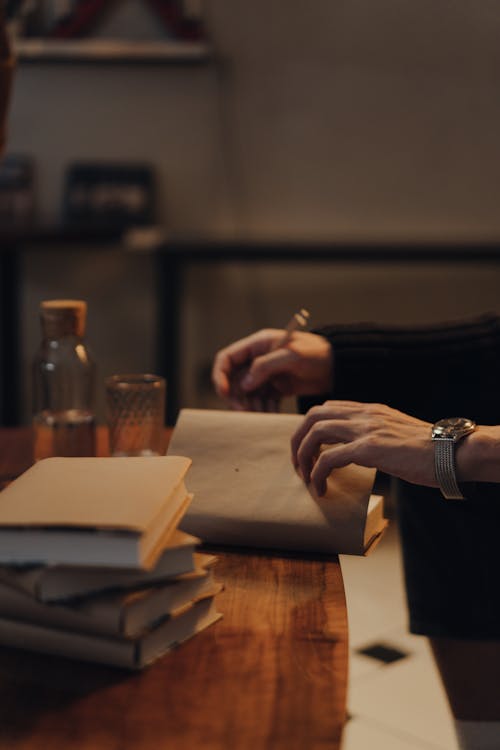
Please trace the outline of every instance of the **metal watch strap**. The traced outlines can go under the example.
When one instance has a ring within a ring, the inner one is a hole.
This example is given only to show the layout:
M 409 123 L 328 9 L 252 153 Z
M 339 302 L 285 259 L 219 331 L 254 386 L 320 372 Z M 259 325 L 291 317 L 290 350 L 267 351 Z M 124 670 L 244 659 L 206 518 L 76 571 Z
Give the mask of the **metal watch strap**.
M 442 493 L 445 498 L 451 500 L 463 500 L 464 496 L 459 487 L 456 479 L 455 464 L 455 440 L 447 438 L 434 439 L 435 455 L 435 472 L 438 483 Z

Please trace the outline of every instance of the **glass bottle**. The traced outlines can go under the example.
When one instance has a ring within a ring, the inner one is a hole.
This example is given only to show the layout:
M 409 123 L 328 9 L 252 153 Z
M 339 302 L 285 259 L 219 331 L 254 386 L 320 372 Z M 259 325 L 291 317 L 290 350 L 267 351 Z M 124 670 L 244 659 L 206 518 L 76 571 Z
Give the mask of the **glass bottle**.
M 33 404 L 34 456 L 35 460 L 53 456 L 94 456 L 96 451 L 94 395 L 95 387 L 95 364 L 84 340 L 87 306 L 83 300 L 49 300 L 41 302 L 40 313 L 42 341 L 33 363 Z

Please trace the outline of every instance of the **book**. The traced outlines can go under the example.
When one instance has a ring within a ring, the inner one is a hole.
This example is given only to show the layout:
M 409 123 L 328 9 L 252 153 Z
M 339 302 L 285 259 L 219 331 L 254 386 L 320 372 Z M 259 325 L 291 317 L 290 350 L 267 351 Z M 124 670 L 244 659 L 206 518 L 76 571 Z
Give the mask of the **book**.
M 130 589 L 153 584 L 192 571 L 195 567 L 197 554 L 194 549 L 200 544 L 200 539 L 176 529 L 172 534 L 154 567 L 148 570 L 102 567 L 76 567 L 53 564 L 46 565 L 0 566 L 0 581 L 26 592 L 43 602 L 58 602 L 90 595 L 94 593 Z
M 0 563 L 58 563 L 70 565 L 152 568 L 190 501 L 184 479 L 191 462 L 187 457 L 160 457 L 86 458 L 49 458 L 39 461 L 10 484 L 2 493 L 0 508 Z
M 192 572 L 153 587 L 127 592 L 119 592 L 97 595 L 67 604 L 49 604 L 38 601 L 27 593 L 0 582 L 0 617 L 13 619 L 68 631 L 76 631 L 114 636 L 136 637 L 158 624 L 173 612 L 188 604 L 218 593 L 222 587 L 215 582 L 212 567 L 216 558 L 208 555 L 198 555 L 198 567 Z
M 320 498 L 314 496 L 295 471 L 290 458 L 290 438 L 304 417 L 299 415 L 211 410 L 184 409 L 180 411 L 167 454 L 189 456 L 193 461 L 189 476 L 188 488 L 195 498 L 181 521 L 180 528 L 210 543 L 331 554 L 365 554 L 372 549 L 387 525 L 383 512 L 383 497 L 371 494 L 376 470 L 352 465 L 334 471 L 328 478 L 326 495 Z
M 0 617 L 0 645 L 36 651 L 130 669 L 141 669 L 218 620 L 223 616 L 217 611 L 213 595 L 194 603 L 184 606 L 159 623 L 136 638 L 113 637 L 63 630 L 34 623 L 25 622 L 9 618 Z

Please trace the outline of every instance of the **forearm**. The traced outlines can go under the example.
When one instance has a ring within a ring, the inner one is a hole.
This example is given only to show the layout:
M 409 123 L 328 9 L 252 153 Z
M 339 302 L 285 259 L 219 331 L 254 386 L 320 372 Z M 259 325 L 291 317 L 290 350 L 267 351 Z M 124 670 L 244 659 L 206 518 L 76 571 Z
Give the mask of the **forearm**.
M 458 443 L 456 450 L 456 470 L 459 481 L 466 482 L 483 482 L 500 483 L 500 425 L 491 426 L 479 425 L 475 431 Z

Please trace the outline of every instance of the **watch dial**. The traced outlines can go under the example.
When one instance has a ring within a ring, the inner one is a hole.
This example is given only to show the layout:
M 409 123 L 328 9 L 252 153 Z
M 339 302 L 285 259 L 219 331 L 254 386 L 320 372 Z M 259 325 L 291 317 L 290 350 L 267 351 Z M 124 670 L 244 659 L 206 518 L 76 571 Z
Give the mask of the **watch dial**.
M 475 423 L 471 420 L 467 418 L 456 417 L 441 420 L 434 425 L 433 434 L 440 437 L 447 437 L 456 439 L 467 435 L 475 429 Z

